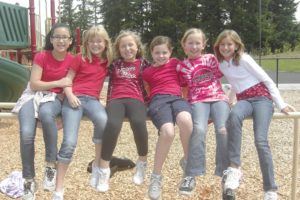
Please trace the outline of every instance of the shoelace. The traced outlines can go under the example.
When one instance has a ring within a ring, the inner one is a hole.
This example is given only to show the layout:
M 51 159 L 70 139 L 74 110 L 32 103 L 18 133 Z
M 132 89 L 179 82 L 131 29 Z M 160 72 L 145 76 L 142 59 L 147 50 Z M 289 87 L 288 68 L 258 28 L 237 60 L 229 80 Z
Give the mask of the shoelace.
M 49 180 L 52 181 L 54 179 L 55 171 L 55 170 L 50 167 L 47 167 L 46 171 L 46 175 Z
M 99 176 L 99 180 L 100 184 L 106 184 L 107 180 L 107 174 L 102 171 L 100 171 Z
M 235 181 L 239 181 L 240 177 L 240 174 L 237 172 L 230 170 L 226 170 L 225 172 L 224 170 L 224 175 L 228 176 L 226 178 L 226 182 L 229 181 L 227 182 Z
M 185 187 L 189 187 L 192 181 L 193 181 L 193 177 L 188 177 L 184 178 L 184 180 L 182 186 Z
M 151 184 L 150 182 L 151 188 L 152 191 L 156 191 L 159 190 L 161 183 L 162 182 L 158 179 L 156 178 L 152 178 L 154 179 L 151 179 Z
M 33 183 L 32 182 L 28 182 L 24 184 L 24 193 L 26 194 L 34 192 L 31 190 L 31 186 Z

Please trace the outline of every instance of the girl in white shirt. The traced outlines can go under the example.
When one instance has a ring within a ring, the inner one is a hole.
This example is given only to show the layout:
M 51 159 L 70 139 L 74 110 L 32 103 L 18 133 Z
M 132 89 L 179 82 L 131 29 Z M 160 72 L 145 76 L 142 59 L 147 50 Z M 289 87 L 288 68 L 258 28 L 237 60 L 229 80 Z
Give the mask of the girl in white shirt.
M 281 97 L 279 91 L 271 79 L 259 65 L 255 62 L 253 58 L 244 52 L 244 46 L 238 34 L 232 30 L 225 30 L 219 34 L 214 46 L 214 51 L 220 63 L 220 69 L 228 81 L 232 86 L 232 90 L 236 93 L 237 101 L 230 114 L 227 123 L 227 128 L 229 139 L 228 149 L 229 153 L 230 165 L 224 173 L 223 180 L 223 199 L 234 199 L 234 190 L 238 188 L 240 179 L 242 175 L 240 168 L 241 163 L 240 158 L 242 134 L 242 126 L 243 120 L 247 117 L 252 116 L 253 120 L 253 125 L 255 144 L 258 154 L 261 171 L 263 179 L 263 186 L 265 193 L 265 200 L 277 200 L 277 186 L 274 179 L 274 174 L 272 156 L 268 141 L 268 131 L 274 110 L 273 107 L 273 102 L 283 113 L 288 114 L 288 112 L 293 111 L 292 107 L 286 104 Z

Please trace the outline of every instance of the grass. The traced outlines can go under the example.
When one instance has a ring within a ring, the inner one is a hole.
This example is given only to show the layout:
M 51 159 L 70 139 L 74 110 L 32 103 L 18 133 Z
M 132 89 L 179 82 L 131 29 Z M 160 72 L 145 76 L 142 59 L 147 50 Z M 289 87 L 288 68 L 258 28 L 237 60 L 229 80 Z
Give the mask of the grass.
M 300 72 L 300 50 L 296 50 L 298 51 L 291 52 L 287 52 L 278 54 L 263 56 L 261 58 L 261 65 L 264 70 L 271 71 L 276 71 L 277 64 L 278 66 L 279 71 L 292 72 Z M 258 64 L 259 63 L 259 59 L 258 57 L 254 57 Z

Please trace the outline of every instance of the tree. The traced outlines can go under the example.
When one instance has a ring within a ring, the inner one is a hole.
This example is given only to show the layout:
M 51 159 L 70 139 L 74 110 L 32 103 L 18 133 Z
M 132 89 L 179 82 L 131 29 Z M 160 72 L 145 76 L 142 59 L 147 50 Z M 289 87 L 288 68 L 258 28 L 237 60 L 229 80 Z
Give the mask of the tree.
M 59 13 L 58 14 L 61 20 L 61 22 L 66 23 L 70 26 L 71 30 L 75 30 L 76 26 L 75 25 L 74 15 L 75 15 L 74 1 L 72 0 L 62 0 L 60 3 L 60 8 L 58 10 L 62 11 Z
M 269 44 L 272 53 L 275 53 L 276 51 L 283 52 L 284 50 L 285 43 L 289 43 L 291 47 L 295 46 L 294 42 L 295 43 L 299 37 L 299 33 L 293 31 L 297 31 L 297 24 L 296 22 L 294 13 L 296 12 L 297 6 L 298 3 L 295 3 L 294 0 L 272 0 L 274 1 L 270 1 L 269 7 L 269 11 L 272 13 L 271 18 L 271 20 L 274 25 L 274 31 L 269 40 Z
M 76 27 L 80 27 L 81 31 L 81 33 L 91 27 L 93 23 L 93 9 L 92 11 L 93 1 L 91 0 L 77 0 L 78 3 L 76 7 L 75 6 L 76 13 L 74 14 L 74 18 L 76 19 L 75 23 Z

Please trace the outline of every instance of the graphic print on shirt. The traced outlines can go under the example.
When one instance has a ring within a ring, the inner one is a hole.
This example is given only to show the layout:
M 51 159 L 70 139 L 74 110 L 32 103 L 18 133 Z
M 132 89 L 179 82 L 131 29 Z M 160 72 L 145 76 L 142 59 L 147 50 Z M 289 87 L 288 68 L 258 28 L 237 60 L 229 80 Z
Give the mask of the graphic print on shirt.
M 133 66 L 128 66 L 130 67 L 122 68 L 118 68 L 116 69 L 116 73 L 117 73 L 119 77 L 124 78 L 130 79 L 135 78 L 137 78 L 135 72 L 136 68 Z

